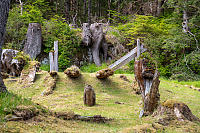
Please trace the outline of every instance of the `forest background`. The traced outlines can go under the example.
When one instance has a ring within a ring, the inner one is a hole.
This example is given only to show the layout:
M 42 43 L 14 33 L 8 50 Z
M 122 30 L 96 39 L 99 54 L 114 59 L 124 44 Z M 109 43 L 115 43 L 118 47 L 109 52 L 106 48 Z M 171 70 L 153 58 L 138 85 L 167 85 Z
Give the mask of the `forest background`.
M 11 2 L 11 7 L 8 18 L 4 48 L 10 48 L 22 51 L 29 23 L 37 22 L 41 24 L 42 28 L 43 45 L 42 50 L 42 56 L 52 50 L 54 41 L 59 40 L 59 67 L 61 71 L 68 67 L 74 63 L 73 57 L 82 50 L 81 39 L 81 30 L 82 24 L 88 22 L 92 23 L 96 22 L 109 24 L 112 29 L 107 31 L 107 35 L 114 36 L 116 41 L 108 40 L 115 45 L 120 44 L 124 47 L 129 50 L 136 46 L 136 39 L 140 38 L 142 42 L 148 49 L 152 58 L 157 62 L 157 66 L 162 76 L 173 79 L 184 80 L 200 80 L 200 48 L 199 44 L 200 40 L 200 0 L 16 0 Z M 86 66 L 88 66 L 88 62 L 85 62 L 82 67 L 82 70 L 86 70 Z M 133 61 L 128 64 L 130 70 L 133 70 Z M 186 23 L 188 27 L 184 33 L 183 27 Z M 116 59 L 125 54 L 123 51 Z M 93 64 L 88 67 L 94 68 Z M 45 65 L 41 67 L 45 69 Z

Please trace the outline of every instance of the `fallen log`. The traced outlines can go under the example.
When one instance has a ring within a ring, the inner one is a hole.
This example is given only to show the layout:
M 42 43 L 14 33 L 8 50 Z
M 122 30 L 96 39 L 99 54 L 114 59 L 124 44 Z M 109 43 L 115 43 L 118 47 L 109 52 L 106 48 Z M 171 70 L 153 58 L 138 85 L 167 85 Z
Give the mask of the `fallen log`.
M 89 122 L 104 123 L 106 123 L 108 121 L 114 120 L 109 118 L 103 117 L 101 115 L 87 116 L 83 116 L 76 114 L 75 114 L 72 112 L 55 112 L 54 116 L 58 118 L 60 118 L 66 120 L 79 120 Z
M 44 79 L 45 85 L 46 88 L 48 88 L 44 90 L 41 95 L 43 96 L 47 96 L 53 93 L 53 89 L 54 90 L 56 86 L 57 76 L 57 72 L 55 71 L 49 72 L 49 75 Z

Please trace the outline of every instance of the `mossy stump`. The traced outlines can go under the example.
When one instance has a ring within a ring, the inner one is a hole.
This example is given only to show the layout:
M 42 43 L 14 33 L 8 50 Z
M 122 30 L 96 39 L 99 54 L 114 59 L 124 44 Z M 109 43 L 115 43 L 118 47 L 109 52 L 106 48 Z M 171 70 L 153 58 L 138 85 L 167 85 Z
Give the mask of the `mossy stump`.
M 96 77 L 99 79 L 104 79 L 108 78 L 108 77 L 113 75 L 114 73 L 114 71 L 112 69 L 108 68 L 100 70 L 96 73 Z
M 96 95 L 94 91 L 94 90 L 91 85 L 86 85 L 84 89 L 84 97 L 83 101 L 84 99 L 84 104 L 88 106 L 94 106 L 96 103 Z
M 75 65 L 71 66 L 71 67 L 66 69 L 64 72 L 68 77 L 73 78 L 78 78 L 81 74 L 80 69 L 76 66 Z

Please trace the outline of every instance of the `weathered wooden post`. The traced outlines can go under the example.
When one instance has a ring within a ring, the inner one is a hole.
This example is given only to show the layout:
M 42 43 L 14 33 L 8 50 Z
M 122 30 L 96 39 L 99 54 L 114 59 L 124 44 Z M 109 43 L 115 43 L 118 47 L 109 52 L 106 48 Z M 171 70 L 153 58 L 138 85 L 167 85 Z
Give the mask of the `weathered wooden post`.
M 155 66 L 156 65 L 147 58 L 148 57 L 144 57 L 142 58 L 138 58 L 135 61 L 135 78 L 139 85 L 142 97 L 144 104 L 143 110 L 140 113 L 140 117 L 144 116 L 142 115 L 147 115 L 152 114 L 155 108 L 157 108 L 160 98 L 159 90 L 158 89 L 160 81 L 159 80 L 159 73 Z M 137 57 L 141 57 L 140 52 L 140 48 L 142 47 L 138 46 L 137 51 L 139 51 L 137 54 Z M 136 45 L 140 45 L 138 39 L 137 43 L 139 43 Z
M 141 40 L 137 39 L 137 57 L 138 59 L 141 53 L 141 50 L 140 41 Z
M 59 72 L 58 71 L 58 41 L 54 41 L 54 51 L 53 52 L 49 52 L 50 67 L 50 72 L 55 71 Z
M 86 85 L 84 89 L 84 96 L 83 101 L 84 99 L 84 104 L 88 106 L 94 106 L 96 103 L 96 96 L 94 90 L 91 85 Z
M 54 67 L 55 71 L 59 72 L 58 71 L 58 41 L 54 41 Z
M 27 54 L 30 55 L 31 59 L 34 59 L 41 53 L 42 39 L 41 25 L 38 23 L 30 23 L 28 27 L 27 36 L 26 34 L 26 39 L 23 51 Z
M 54 55 L 53 57 L 54 52 L 49 52 L 49 56 L 50 64 L 50 72 L 54 71 L 54 57 L 53 59 Z

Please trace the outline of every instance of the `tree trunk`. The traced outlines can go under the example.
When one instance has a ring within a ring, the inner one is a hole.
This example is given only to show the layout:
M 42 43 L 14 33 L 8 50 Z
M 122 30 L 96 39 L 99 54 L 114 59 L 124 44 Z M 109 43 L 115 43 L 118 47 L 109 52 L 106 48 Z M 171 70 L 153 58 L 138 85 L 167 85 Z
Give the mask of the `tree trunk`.
M 4 42 L 5 32 L 7 20 L 9 12 L 10 0 L 1 0 L 0 3 L 0 57 L 2 53 L 2 46 Z M 5 92 L 7 91 L 3 81 L 1 73 L 0 73 L 0 92 Z M 1 68 L 0 67 L 0 72 L 1 72 Z
M 65 7 L 65 12 L 66 20 L 68 23 L 69 25 L 70 23 L 70 0 L 66 0 Z
M 139 85 L 142 97 L 142 99 L 144 103 L 143 111 L 141 112 L 140 117 L 141 117 L 144 115 L 148 115 L 153 113 L 154 109 L 156 109 L 158 105 L 160 98 L 159 90 L 158 89 L 160 81 L 159 80 L 159 72 L 156 70 L 147 66 L 148 62 L 148 60 L 146 59 L 135 60 L 135 78 Z
M 183 29 L 183 32 L 186 33 L 189 31 L 188 23 L 188 19 L 186 10 L 183 10 L 183 21 L 182 25 Z
M 163 14 L 163 10 L 162 5 L 164 4 L 164 0 L 158 0 L 157 7 L 157 17 L 159 17 Z
M 91 7 L 92 9 L 91 5 L 92 7 L 91 2 L 93 0 L 88 0 L 88 22 L 90 26 L 91 22 Z
M 92 51 L 93 59 L 95 63 L 97 66 L 101 66 L 101 61 L 99 55 L 100 48 L 103 48 L 104 54 L 104 58 L 106 62 L 107 56 L 107 54 L 108 46 L 105 39 L 103 32 L 103 29 L 102 24 L 98 23 L 93 23 L 95 24 L 91 24 L 90 29 L 92 36 L 92 43 L 93 41 L 92 47 Z
M 42 36 L 41 27 L 39 23 L 30 23 L 28 28 L 26 41 L 25 44 L 23 51 L 27 54 L 30 55 L 31 59 L 34 59 L 40 54 L 41 50 L 42 40 Z

